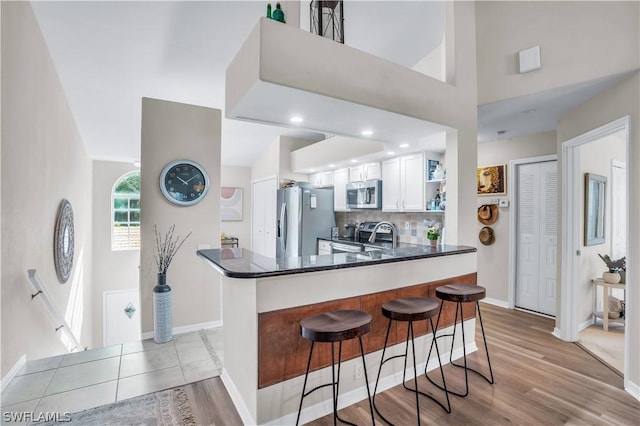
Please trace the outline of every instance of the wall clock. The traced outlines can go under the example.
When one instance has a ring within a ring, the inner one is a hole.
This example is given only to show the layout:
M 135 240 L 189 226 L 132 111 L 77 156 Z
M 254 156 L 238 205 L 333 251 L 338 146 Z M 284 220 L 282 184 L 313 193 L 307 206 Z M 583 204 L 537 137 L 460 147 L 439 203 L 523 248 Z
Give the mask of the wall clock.
M 160 175 L 160 189 L 165 198 L 172 203 L 182 206 L 190 206 L 199 203 L 205 196 L 209 190 L 210 182 L 208 174 L 202 166 L 195 162 L 188 160 L 177 160 L 169 163 L 164 167 Z
M 63 199 L 58 209 L 54 231 L 54 260 L 57 277 L 60 283 L 64 283 L 69 279 L 73 265 L 74 249 L 74 220 L 72 207 L 68 200 Z

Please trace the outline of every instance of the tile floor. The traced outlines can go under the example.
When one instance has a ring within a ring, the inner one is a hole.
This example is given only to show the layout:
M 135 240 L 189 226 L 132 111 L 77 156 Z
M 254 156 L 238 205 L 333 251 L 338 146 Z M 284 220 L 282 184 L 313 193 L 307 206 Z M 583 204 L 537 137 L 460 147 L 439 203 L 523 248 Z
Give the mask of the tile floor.
M 36 416 L 49 412 L 75 412 L 126 399 L 218 376 L 221 372 L 223 359 L 222 328 L 216 328 L 175 336 L 173 341 L 161 345 L 148 340 L 94 349 L 37 360 L 28 361 L 0 395 L 1 421 L 5 425 L 7 412 L 30 412 Z

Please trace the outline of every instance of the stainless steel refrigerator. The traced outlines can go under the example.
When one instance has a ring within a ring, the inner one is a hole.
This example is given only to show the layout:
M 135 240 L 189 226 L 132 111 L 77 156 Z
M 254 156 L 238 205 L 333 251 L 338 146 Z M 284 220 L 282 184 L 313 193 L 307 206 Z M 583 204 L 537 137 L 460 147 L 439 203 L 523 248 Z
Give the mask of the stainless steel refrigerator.
M 333 189 L 293 187 L 277 190 L 277 222 L 276 257 L 282 258 L 317 255 L 317 237 L 327 238 L 331 237 L 331 228 L 335 226 L 334 203 L 334 194 Z

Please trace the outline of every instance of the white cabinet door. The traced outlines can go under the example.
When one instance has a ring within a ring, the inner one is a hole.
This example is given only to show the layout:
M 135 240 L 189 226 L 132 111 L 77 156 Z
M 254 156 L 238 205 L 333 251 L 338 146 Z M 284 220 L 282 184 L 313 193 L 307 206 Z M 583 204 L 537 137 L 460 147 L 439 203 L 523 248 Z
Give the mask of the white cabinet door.
M 103 293 L 103 342 L 104 346 L 109 346 L 129 342 L 139 341 L 141 336 L 140 314 L 139 289 L 135 288 L 129 290 L 109 291 Z M 133 308 L 129 312 L 125 311 L 128 307 Z
M 334 182 L 334 172 L 332 171 L 329 171 L 321 173 L 320 184 L 323 188 L 324 187 L 332 186 Z
M 423 153 L 406 156 L 401 158 L 400 166 L 401 174 L 400 182 L 402 198 L 401 207 L 403 211 L 422 211 L 425 209 L 424 196 L 424 183 L 425 169 Z
M 382 178 L 381 166 L 379 162 L 371 163 L 363 165 L 363 176 L 364 180 L 377 180 Z
M 382 211 L 401 211 L 401 204 L 400 158 L 395 158 L 382 162 Z
M 334 175 L 334 211 L 347 211 L 349 210 L 346 205 L 346 186 L 349 180 L 349 169 L 345 168 L 343 169 L 335 170 Z
M 349 170 L 349 182 L 359 182 L 364 181 L 363 167 L 361 166 L 356 166 L 354 167 L 349 167 L 348 172 Z
M 309 175 L 309 180 L 311 184 L 318 186 L 320 186 L 322 182 L 322 178 L 321 173 L 314 173 Z
M 319 256 L 320 255 L 332 254 L 332 250 L 331 241 L 319 239 L 318 242 L 317 252 Z
M 252 185 L 252 190 L 251 194 L 252 198 L 252 212 L 251 219 L 252 233 L 251 250 L 256 253 L 260 254 L 264 254 L 264 231 L 265 231 L 264 227 L 265 223 L 264 210 L 265 195 L 262 190 L 262 182 L 254 182 Z
M 252 183 L 252 251 L 267 257 L 275 257 L 276 253 L 276 220 L 277 210 L 276 206 L 277 196 L 277 183 L 275 178 Z

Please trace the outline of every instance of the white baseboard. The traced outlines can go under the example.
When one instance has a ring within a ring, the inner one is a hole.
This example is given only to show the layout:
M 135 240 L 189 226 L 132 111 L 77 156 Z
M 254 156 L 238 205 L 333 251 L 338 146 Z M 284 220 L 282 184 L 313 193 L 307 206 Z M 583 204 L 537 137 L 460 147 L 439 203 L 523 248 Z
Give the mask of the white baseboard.
M 174 327 L 172 331 L 174 335 L 178 335 L 201 330 L 206 329 L 221 327 L 223 324 L 222 320 L 200 323 L 184 326 Z M 154 337 L 153 331 L 142 333 L 141 340 L 150 339 Z
M 240 393 L 225 369 L 223 368 L 221 376 L 221 379 L 235 407 L 239 414 L 244 425 L 256 425 L 256 422 L 250 412 L 248 408 L 245 404 Z M 293 421 L 295 422 L 295 417 Z
M 640 401 L 640 386 L 634 383 L 629 380 L 625 380 L 625 391 L 634 397 L 635 399 Z
M 562 333 L 560 329 L 556 327 L 554 327 L 554 329 L 551 334 L 555 337 L 559 339 L 563 340 L 562 337 Z
M 585 321 L 579 325 L 578 332 L 582 331 L 595 323 L 595 318 L 588 319 L 590 320 Z
M 0 392 L 2 392 L 11 381 L 18 373 L 23 366 L 25 365 L 26 361 L 26 356 L 27 355 L 23 354 L 16 363 L 0 381 Z
M 480 302 L 484 302 L 493 305 L 501 307 L 506 309 L 510 309 L 509 303 L 508 302 L 497 299 L 486 297 Z
M 325 416 L 333 412 L 333 404 L 331 400 L 326 400 L 312 406 L 305 408 L 301 411 L 300 424 L 304 424 Z M 339 409 L 355 404 L 367 398 L 367 393 L 365 385 L 343 394 L 339 395 Z M 378 384 L 378 394 L 402 383 L 403 373 L 404 372 L 400 371 L 382 378 Z M 264 425 L 275 426 L 289 424 L 295 424 L 298 412 L 294 412 L 268 422 Z M 426 371 L 431 371 L 439 367 L 437 357 L 433 356 Z M 474 341 L 466 346 L 467 355 L 478 350 Z M 463 348 L 458 348 L 453 351 L 453 359 L 456 360 L 463 356 Z M 444 366 L 449 362 L 449 352 L 439 354 Z M 406 379 L 410 379 L 414 377 L 414 371 L 412 367 L 406 369 Z M 424 370 L 425 361 L 416 366 L 421 375 Z M 373 395 L 375 382 L 369 384 L 370 393 Z

